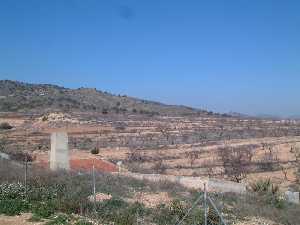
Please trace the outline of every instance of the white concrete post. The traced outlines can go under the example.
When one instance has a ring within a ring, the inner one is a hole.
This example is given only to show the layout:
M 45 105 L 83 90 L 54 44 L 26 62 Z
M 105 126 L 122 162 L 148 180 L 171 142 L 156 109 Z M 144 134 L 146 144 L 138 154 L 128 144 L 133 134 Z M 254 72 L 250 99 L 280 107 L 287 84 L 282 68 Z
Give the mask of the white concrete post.
M 61 169 L 68 170 L 70 169 L 69 157 L 68 140 L 68 136 L 66 132 L 56 132 L 51 134 L 51 143 L 50 162 L 50 169 L 53 170 L 57 170 Z

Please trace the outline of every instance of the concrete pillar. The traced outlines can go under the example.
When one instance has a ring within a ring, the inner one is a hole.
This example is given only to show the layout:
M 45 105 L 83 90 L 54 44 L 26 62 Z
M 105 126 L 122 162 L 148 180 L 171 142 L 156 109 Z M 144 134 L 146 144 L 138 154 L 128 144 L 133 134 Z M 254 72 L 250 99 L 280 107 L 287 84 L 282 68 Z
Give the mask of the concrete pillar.
M 299 199 L 299 192 L 297 192 L 287 191 L 286 193 L 285 191 L 286 200 L 291 203 L 298 204 L 300 204 Z
M 121 173 L 122 171 L 122 161 L 118 161 L 117 164 L 118 168 L 118 172 Z
M 55 132 L 51 134 L 51 143 L 50 162 L 50 169 L 53 170 L 57 170 L 61 169 L 68 170 L 70 169 L 69 158 L 68 140 L 68 136 L 66 132 Z

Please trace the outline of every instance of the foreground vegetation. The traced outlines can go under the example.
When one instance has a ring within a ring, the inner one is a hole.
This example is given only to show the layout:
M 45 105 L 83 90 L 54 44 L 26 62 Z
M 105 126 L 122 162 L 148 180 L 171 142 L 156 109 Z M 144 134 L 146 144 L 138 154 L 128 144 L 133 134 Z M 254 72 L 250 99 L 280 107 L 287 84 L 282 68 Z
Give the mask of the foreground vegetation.
M 94 204 L 89 198 L 92 192 L 92 177 L 88 174 L 80 174 L 60 172 L 54 173 L 38 170 L 34 168 L 29 169 L 27 185 L 24 185 L 24 171 L 22 166 L 14 165 L 7 161 L 2 160 L 0 164 L 0 214 L 11 215 L 17 215 L 24 212 L 33 212 L 33 220 L 42 219 L 49 219 L 52 224 L 67 224 L 74 219 L 74 214 L 81 215 L 85 218 L 89 218 L 104 224 L 118 224 L 123 225 L 136 224 L 137 220 L 147 224 L 153 222 L 157 224 L 173 224 L 179 217 L 183 215 L 188 206 L 182 204 L 183 195 L 191 196 L 185 189 L 179 186 L 168 183 L 152 183 L 105 174 L 97 174 L 96 179 L 96 192 L 111 194 L 112 198 L 108 200 Z M 146 208 L 143 204 L 135 202 L 130 203 L 125 199 L 133 197 L 135 192 L 149 192 L 154 193 L 163 191 L 168 192 L 170 196 L 174 197 L 174 201 L 169 205 L 161 205 L 152 209 Z M 193 214 L 190 219 L 198 215 Z M 54 223 L 57 219 L 61 222 Z M 204 213 L 196 213 L 201 216 Z
M 0 214 L 11 215 L 17 215 L 26 212 L 34 213 L 31 220 L 36 221 L 44 220 L 47 225 L 64 224 L 88 225 L 92 223 L 125 225 L 136 224 L 155 224 L 162 225 L 175 224 L 177 220 L 183 217 L 185 213 L 200 194 L 194 191 L 189 191 L 178 185 L 163 182 L 153 183 L 106 174 L 96 174 L 96 192 L 110 194 L 113 198 L 94 204 L 89 198 L 92 192 L 92 180 L 90 174 L 80 174 L 61 172 L 53 173 L 30 167 L 26 187 L 24 183 L 24 169 L 22 165 L 13 164 L 9 161 L 0 160 Z M 285 225 L 294 225 L 299 224 L 299 216 L 300 210 L 299 206 L 292 205 L 285 202 L 276 188 L 269 182 L 262 182 L 252 186 L 252 194 L 241 196 L 230 194 L 210 194 L 224 214 L 226 219 L 231 225 L 233 221 L 241 220 L 246 217 L 265 217 Z M 137 192 L 148 192 L 152 193 L 167 192 L 172 198 L 171 204 L 161 204 L 153 208 L 148 208 L 141 202 L 129 202 L 125 199 L 131 198 Z M 203 218 L 202 201 L 186 220 L 184 224 L 202 224 Z M 210 210 L 209 215 L 210 225 L 216 220 L 214 211 Z

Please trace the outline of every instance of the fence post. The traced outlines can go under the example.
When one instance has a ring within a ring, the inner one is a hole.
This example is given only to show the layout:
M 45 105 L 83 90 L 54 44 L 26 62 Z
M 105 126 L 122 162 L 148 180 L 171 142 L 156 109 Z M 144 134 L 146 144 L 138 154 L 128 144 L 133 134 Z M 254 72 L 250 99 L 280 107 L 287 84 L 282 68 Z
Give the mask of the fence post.
M 28 167 L 28 163 L 27 154 L 25 157 L 25 172 L 24 176 L 25 190 L 25 197 L 27 200 L 27 179 Z
M 96 191 L 95 176 L 95 167 L 93 163 L 92 173 L 93 187 L 93 192 L 94 206 L 94 210 L 96 213 Z
M 80 216 L 84 216 L 83 213 L 83 209 L 82 202 L 80 202 Z
M 206 225 L 207 225 L 207 196 L 206 183 L 204 183 L 204 215 L 205 219 L 204 217 L 205 221 L 204 220 L 205 224 Z

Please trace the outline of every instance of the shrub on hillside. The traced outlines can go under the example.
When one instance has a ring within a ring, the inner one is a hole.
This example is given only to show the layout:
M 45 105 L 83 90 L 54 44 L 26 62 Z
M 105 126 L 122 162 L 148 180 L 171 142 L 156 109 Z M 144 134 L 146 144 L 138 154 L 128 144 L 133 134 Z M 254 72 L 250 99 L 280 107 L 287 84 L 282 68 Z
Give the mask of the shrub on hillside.
M 263 193 L 272 192 L 270 193 L 274 194 L 278 193 L 279 189 L 278 186 L 277 186 L 273 184 L 272 183 L 270 179 L 266 179 L 268 180 L 260 180 L 254 183 L 250 184 L 250 187 L 253 192 L 259 193 Z
M 103 108 L 105 109 L 102 109 L 102 114 L 106 115 L 107 113 L 108 115 L 109 111 L 107 108 Z
M 48 116 L 43 116 L 42 119 L 43 122 L 48 121 Z
M 14 160 L 22 162 L 33 162 L 35 158 L 31 155 L 28 153 L 20 151 L 14 151 L 16 152 L 11 152 L 10 155 L 12 160 Z
M 27 201 L 18 199 L 9 199 L 7 200 L 0 200 L 0 214 L 3 214 L 11 216 L 18 215 L 19 215 L 24 212 L 27 212 L 29 209 L 29 205 Z
M 135 224 L 137 219 L 137 215 L 142 216 L 146 213 L 146 209 L 143 205 L 139 203 L 129 204 L 123 200 L 119 198 L 114 198 L 98 204 L 97 205 L 97 212 L 101 218 L 101 222 L 105 224 L 111 223 L 121 225 L 131 225 Z
M 283 207 L 284 199 L 281 194 L 278 186 L 272 183 L 270 179 L 266 179 L 268 180 L 260 180 L 254 183 L 250 184 L 250 191 L 251 191 L 259 195 L 261 199 L 274 206 L 277 208 L 281 208 Z
M 173 200 L 170 206 L 167 206 L 163 204 L 159 205 L 155 210 L 154 215 L 155 215 L 154 220 L 155 223 L 159 225 L 174 224 L 178 223 L 180 219 L 182 219 L 189 209 L 190 209 L 191 205 L 186 205 L 181 202 L 181 201 L 177 200 Z M 204 213 L 202 209 L 198 207 L 197 206 L 194 210 L 190 211 L 189 215 L 184 219 L 185 223 L 183 224 L 204 224 Z
M 92 154 L 96 155 L 99 154 L 99 149 L 95 147 L 95 149 L 94 147 L 91 151 L 91 155 Z
M 1 184 L 0 185 L 0 214 L 4 214 L 12 216 L 13 215 L 17 215 L 21 213 L 21 212 L 25 212 L 27 211 L 29 207 L 28 203 L 24 200 L 25 198 L 25 186 L 20 183 L 3 183 Z
M 14 127 L 9 124 L 10 123 L 5 122 L 1 122 L 3 123 L 0 123 L 0 130 L 8 130 L 13 128 Z
M 25 186 L 21 183 L 4 183 L 0 184 L 0 200 L 15 199 L 24 199 L 25 197 Z

